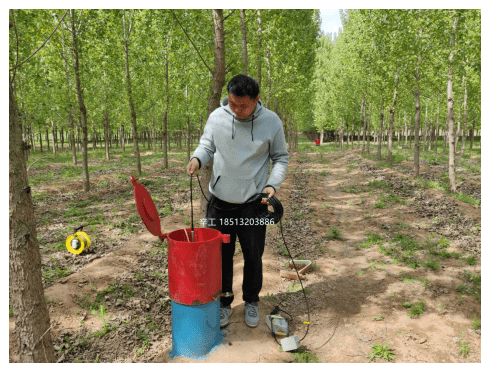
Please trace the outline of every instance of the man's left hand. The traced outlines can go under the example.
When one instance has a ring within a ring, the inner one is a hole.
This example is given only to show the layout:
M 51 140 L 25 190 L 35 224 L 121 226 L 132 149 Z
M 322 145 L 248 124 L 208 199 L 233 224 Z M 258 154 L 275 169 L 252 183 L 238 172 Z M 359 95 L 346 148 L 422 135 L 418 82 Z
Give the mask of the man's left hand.
M 266 187 L 263 191 L 263 193 L 265 193 L 269 194 L 269 198 L 273 197 L 275 194 L 276 193 L 273 187 Z M 267 198 L 262 198 L 262 202 L 260 203 L 270 205 Z

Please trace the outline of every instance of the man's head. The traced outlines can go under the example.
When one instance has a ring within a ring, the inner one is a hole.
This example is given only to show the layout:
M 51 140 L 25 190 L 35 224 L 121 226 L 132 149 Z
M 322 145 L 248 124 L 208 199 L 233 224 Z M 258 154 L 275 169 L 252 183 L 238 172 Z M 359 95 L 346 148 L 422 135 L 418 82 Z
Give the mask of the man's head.
M 229 106 L 239 119 L 244 119 L 249 117 L 253 112 L 260 98 L 259 93 L 259 86 L 256 80 L 248 76 L 240 74 L 232 78 L 229 82 L 227 86 Z

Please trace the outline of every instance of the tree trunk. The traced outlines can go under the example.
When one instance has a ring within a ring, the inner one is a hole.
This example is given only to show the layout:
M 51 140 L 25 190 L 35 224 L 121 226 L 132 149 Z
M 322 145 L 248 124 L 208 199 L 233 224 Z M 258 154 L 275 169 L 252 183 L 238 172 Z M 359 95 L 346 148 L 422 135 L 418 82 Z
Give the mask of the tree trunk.
M 360 147 L 361 128 L 362 124 L 362 120 L 359 120 L 359 125 L 357 141 L 357 149 L 361 148 Z M 361 107 L 361 111 L 360 115 L 362 119 L 363 113 L 364 99 L 363 101 L 362 99 Z
M 474 140 L 475 124 L 473 120 L 472 130 L 471 128 L 470 133 L 470 150 L 474 149 L 473 148 Z
M 434 148 L 435 153 L 438 153 L 438 147 L 439 129 L 439 109 L 440 105 L 438 104 L 437 105 L 437 109 L 436 126 L 436 135 L 435 146 L 435 150 Z M 438 101 L 439 103 L 439 101 L 440 93 L 438 96 Z
M 412 149 L 412 142 L 414 131 L 414 125 L 412 125 L 412 117 L 411 117 L 409 129 L 409 149 Z
M 378 134 L 378 138 L 377 155 L 377 161 L 381 161 L 381 152 L 382 140 L 380 140 L 382 135 L 383 126 L 384 110 L 384 101 L 383 92 L 381 93 L 382 97 L 380 111 L 380 118 Z
M 131 116 L 132 128 L 134 147 L 134 153 L 136 161 L 136 169 L 139 176 L 141 173 L 141 164 L 140 153 L 137 135 L 137 130 L 136 113 L 134 107 L 129 69 L 128 43 L 131 29 L 131 23 L 127 36 L 125 17 L 125 13 L 123 16 L 124 40 L 125 61 L 126 73 L 126 77 L 127 91 Z M 133 22 L 132 18 L 129 22 Z
M 367 154 L 370 154 L 370 138 L 371 134 L 370 127 L 370 119 L 372 112 L 372 103 L 370 103 L 369 114 L 368 118 L 367 119 L 367 141 L 366 146 Z
M 455 148 L 454 152 L 457 153 L 458 144 L 459 140 L 459 134 L 461 130 L 460 127 L 460 122 L 458 121 L 457 125 L 457 129 L 455 133 Z
M 151 122 L 152 128 L 153 146 L 153 152 L 156 153 L 156 133 L 154 125 L 154 116 L 152 110 L 151 111 Z
M 463 118 L 462 137 L 461 141 L 462 139 L 461 155 L 464 155 L 465 149 L 466 134 L 467 116 L 467 88 L 466 83 L 465 76 L 463 76 L 463 83 L 465 87 L 464 93 L 463 104 Z
M 53 150 L 53 154 L 55 158 L 56 155 L 56 147 L 55 134 L 56 128 L 55 128 L 53 120 L 51 118 L 51 125 L 53 140 L 52 144 Z
M 425 118 L 424 125 L 423 142 L 423 152 L 426 151 L 427 137 L 427 105 L 426 103 Z
M 80 81 L 78 46 L 75 24 L 74 23 L 74 15 L 73 10 L 70 10 L 71 24 L 71 32 L 73 43 L 73 53 L 75 77 L 75 84 L 81 116 L 82 144 L 82 160 L 84 181 L 83 188 L 84 192 L 89 192 L 90 188 L 89 178 L 87 148 L 88 144 L 87 127 L 87 117 L 86 108 L 84 103 L 83 92 Z
M 450 192 L 456 192 L 455 162 L 455 146 L 454 123 L 454 115 L 453 106 L 454 102 L 452 97 L 453 81 L 453 64 L 455 41 L 454 36 L 456 31 L 457 25 L 457 18 L 455 18 L 453 22 L 452 32 L 450 37 L 451 51 L 449 59 L 449 70 L 448 74 L 447 95 L 448 119 L 449 150 L 449 170 Z
M 44 294 L 42 279 L 40 251 L 37 236 L 31 190 L 29 186 L 26 165 L 23 150 L 22 129 L 19 123 L 19 111 L 12 85 L 9 82 L 9 234 L 9 293 L 15 324 L 17 347 L 20 362 L 29 363 L 56 362 L 50 331 L 50 319 Z
M 41 131 L 41 129 L 39 126 L 39 136 L 40 148 L 42 154 L 43 152 L 43 143 Z
M 363 99 L 364 104 L 363 107 L 363 121 L 364 125 L 363 128 L 362 147 L 362 152 L 364 152 L 366 147 L 366 129 L 367 125 L 366 110 L 366 103 Z
M 49 142 L 49 133 L 47 125 L 45 126 L 46 132 L 46 137 L 47 149 L 48 151 L 50 147 Z
M 257 13 L 257 17 L 258 27 L 257 31 L 258 39 L 258 45 L 257 66 L 257 80 L 260 87 L 262 86 L 261 83 L 262 78 L 261 73 L 261 69 L 262 61 L 261 63 L 262 51 L 262 42 L 261 38 L 262 34 L 262 23 L 261 18 L 260 11 L 258 8 Z
M 92 119 L 93 134 L 92 137 L 93 145 L 93 149 L 95 150 L 97 146 L 96 139 L 96 132 L 95 127 L 95 123 Z
M 73 165 L 77 165 L 76 145 L 75 142 L 75 127 L 72 114 L 71 90 L 69 78 L 69 70 L 66 58 L 65 60 L 65 70 L 68 100 L 68 106 L 69 126 L 69 130 L 68 141 L 69 139 L 72 155 L 72 159 Z M 62 33 L 63 50 L 65 50 L 65 40 L 64 33 Z
M 64 141 L 65 143 L 64 134 L 63 127 L 61 124 L 61 130 L 60 134 L 61 140 L 61 150 L 64 150 Z
M 242 53 L 242 57 L 243 69 L 241 73 L 244 75 L 248 75 L 248 62 L 247 47 L 246 26 L 245 15 L 245 11 L 244 9 L 240 9 L 240 23 L 241 37 Z
M 404 150 L 407 146 L 408 136 L 408 129 L 406 119 L 406 115 L 404 111 L 404 125 L 405 141 L 403 146 Z
M 397 89 L 399 76 L 397 72 L 395 79 L 394 96 L 392 106 L 390 110 L 390 119 L 388 131 L 388 163 L 391 167 L 392 163 L 392 136 L 394 120 L 394 116 L 395 108 L 397 101 Z
M 349 127 L 348 122 L 349 121 L 345 120 L 345 124 L 346 138 L 346 148 L 348 151 L 349 145 L 349 140 L 350 142 L 349 133 Z
M 110 151 L 109 134 L 109 130 L 108 113 L 107 106 L 105 107 L 104 116 L 104 134 L 105 148 L 106 160 L 110 160 Z M 106 100 L 107 102 L 107 98 L 106 96 Z
M 224 24 L 223 9 L 213 9 L 212 11 L 214 26 L 214 39 L 215 63 L 213 73 L 213 79 L 211 87 L 211 94 L 208 107 L 208 117 L 220 104 L 220 100 L 223 87 L 225 84 L 225 39 Z M 211 178 L 213 165 L 213 160 L 208 164 L 204 165 L 200 175 L 202 179 L 201 184 L 203 190 L 207 197 L 209 197 L 209 183 Z M 206 200 L 200 198 L 200 215 L 204 216 L 206 213 Z
M 420 100 L 419 85 L 420 73 L 419 68 L 421 61 L 421 53 L 422 52 L 418 51 L 418 55 L 416 68 L 415 85 L 415 116 L 414 139 L 414 179 L 419 177 L 419 158 L 420 150 L 419 146 L 420 114 Z M 422 36 L 422 26 L 419 26 L 419 40 Z M 420 8 L 419 12 L 421 17 L 422 10 Z
M 267 86 L 267 98 L 266 107 L 268 110 L 270 106 L 271 94 L 271 87 L 272 83 L 271 76 L 271 72 L 270 53 L 270 47 L 268 41 L 267 44 L 266 54 L 267 72 L 268 77 Z
M 170 42 L 170 33 L 165 40 L 165 83 L 166 81 L 165 88 L 165 107 L 163 113 L 163 129 L 162 133 L 163 137 L 163 154 L 164 168 L 168 170 L 168 152 L 170 149 L 170 143 L 168 137 L 168 120 L 169 98 L 169 85 L 168 62 L 168 49 Z

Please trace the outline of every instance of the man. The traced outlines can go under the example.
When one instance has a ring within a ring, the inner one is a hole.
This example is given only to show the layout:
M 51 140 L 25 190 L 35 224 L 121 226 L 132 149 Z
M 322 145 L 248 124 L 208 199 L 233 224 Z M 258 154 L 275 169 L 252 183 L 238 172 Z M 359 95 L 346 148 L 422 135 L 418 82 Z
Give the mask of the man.
M 232 290 L 233 274 L 233 257 L 235 250 L 235 238 L 239 238 L 244 259 L 243 296 L 245 303 L 245 321 L 248 326 L 257 327 L 259 320 L 258 308 L 259 294 L 263 282 L 262 259 L 265 244 L 266 224 L 255 215 L 255 205 L 259 193 L 267 193 L 272 198 L 280 187 L 287 169 L 289 154 L 287 150 L 282 123 L 277 114 L 265 108 L 260 100 L 258 83 L 252 78 L 244 75 L 237 75 L 227 84 L 228 98 L 223 99 L 220 107 L 213 111 L 208 119 L 198 147 L 194 152 L 186 169 L 188 175 L 195 176 L 198 169 L 207 164 L 214 157 L 212 177 L 209 186 L 210 196 L 206 218 L 211 222 L 208 226 L 230 235 L 230 243 L 222 243 L 222 288 L 220 322 L 222 327 L 227 326 L 232 313 L 231 304 L 234 299 Z M 270 176 L 267 180 L 271 158 L 273 164 Z M 263 198 L 261 203 L 269 205 L 267 199 Z

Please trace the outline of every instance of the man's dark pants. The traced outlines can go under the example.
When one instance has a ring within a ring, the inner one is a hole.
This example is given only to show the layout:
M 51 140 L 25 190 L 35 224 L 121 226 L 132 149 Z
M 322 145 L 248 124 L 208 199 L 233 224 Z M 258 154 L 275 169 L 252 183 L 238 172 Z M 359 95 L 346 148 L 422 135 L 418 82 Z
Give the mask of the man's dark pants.
M 243 300 L 247 302 L 258 302 L 263 280 L 262 259 L 265 243 L 266 226 L 263 222 L 256 225 L 256 219 L 262 222 L 255 213 L 255 203 L 260 201 L 251 202 L 243 205 L 229 203 L 219 199 L 211 195 L 208 204 L 207 214 L 206 215 L 208 227 L 218 230 L 222 233 L 230 235 L 230 243 L 222 243 L 222 293 L 232 292 L 233 274 L 233 258 L 235 251 L 236 234 L 239 240 L 244 258 L 243 295 Z M 234 295 L 229 297 L 221 297 L 221 303 L 224 307 L 230 305 L 234 299 Z M 249 220 L 253 218 L 253 223 Z

